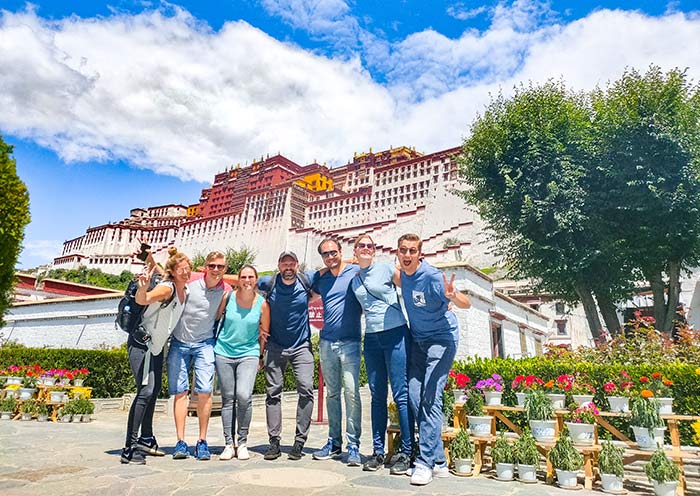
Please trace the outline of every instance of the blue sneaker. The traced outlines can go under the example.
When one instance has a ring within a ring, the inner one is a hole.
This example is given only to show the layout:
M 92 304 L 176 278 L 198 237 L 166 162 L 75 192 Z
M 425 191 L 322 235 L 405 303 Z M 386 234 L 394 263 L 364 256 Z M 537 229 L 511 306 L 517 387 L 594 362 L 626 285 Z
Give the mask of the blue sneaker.
M 340 456 L 342 451 L 340 446 L 334 445 L 332 439 L 329 438 L 325 446 L 318 450 L 313 453 L 312 457 L 316 460 L 325 460 L 336 457 Z
M 211 459 L 211 454 L 209 450 L 208 445 L 206 440 L 198 440 L 195 447 L 195 456 L 197 460 L 204 461 Z
M 357 446 L 351 445 L 347 449 L 348 454 L 347 461 L 347 466 L 361 466 L 361 459 L 359 451 Z
M 176 444 L 173 454 L 173 459 L 184 459 L 189 457 L 189 449 L 187 444 L 183 440 L 179 440 Z

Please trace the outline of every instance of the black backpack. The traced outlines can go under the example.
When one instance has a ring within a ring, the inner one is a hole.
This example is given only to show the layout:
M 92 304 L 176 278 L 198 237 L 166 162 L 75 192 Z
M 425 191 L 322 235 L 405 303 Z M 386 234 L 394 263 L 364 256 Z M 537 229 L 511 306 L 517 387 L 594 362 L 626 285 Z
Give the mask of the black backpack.
M 134 334 L 141 324 L 142 318 L 147 306 L 136 303 L 135 296 L 138 289 L 138 281 L 135 279 L 128 284 L 123 297 L 118 304 L 118 309 L 115 321 L 115 328 L 119 327 L 125 332 L 129 334 Z M 154 274 L 151 279 L 148 289 L 149 291 L 155 287 L 162 279 L 161 274 Z M 173 291 L 170 297 L 161 303 L 161 308 L 167 307 L 172 301 L 175 295 L 175 290 L 173 286 Z
M 311 284 L 306 273 L 302 271 L 298 271 L 296 275 L 297 279 L 301 284 L 305 291 L 308 297 L 310 297 L 312 293 Z M 261 291 L 263 297 L 268 301 L 271 294 L 279 276 L 279 272 L 275 271 L 271 278 L 269 286 L 265 290 Z

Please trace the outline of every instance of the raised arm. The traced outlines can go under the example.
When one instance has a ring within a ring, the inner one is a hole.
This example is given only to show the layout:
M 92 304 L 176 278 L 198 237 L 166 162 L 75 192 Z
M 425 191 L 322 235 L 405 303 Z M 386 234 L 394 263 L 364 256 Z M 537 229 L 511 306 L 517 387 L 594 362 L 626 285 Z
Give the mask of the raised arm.
M 154 267 L 146 273 L 142 273 L 137 276 L 138 284 L 138 288 L 135 297 L 135 301 L 140 305 L 150 305 L 151 303 L 164 301 L 170 297 L 174 289 L 166 285 L 158 285 L 150 291 L 147 290 L 154 272 Z
M 466 309 L 471 307 L 471 302 L 469 298 L 464 294 L 456 290 L 454 284 L 455 274 L 453 273 L 448 283 L 448 281 L 444 273 L 442 275 L 445 288 L 445 296 L 453 303 L 459 308 Z

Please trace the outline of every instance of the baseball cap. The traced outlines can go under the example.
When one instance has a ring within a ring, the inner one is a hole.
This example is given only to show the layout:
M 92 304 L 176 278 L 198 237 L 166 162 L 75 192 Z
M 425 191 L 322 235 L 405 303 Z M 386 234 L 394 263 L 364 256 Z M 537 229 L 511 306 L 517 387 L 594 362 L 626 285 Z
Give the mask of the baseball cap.
M 298 262 L 298 258 L 296 254 L 294 252 L 288 251 L 283 251 L 280 255 L 277 262 L 281 262 L 285 257 L 290 257 L 296 262 Z

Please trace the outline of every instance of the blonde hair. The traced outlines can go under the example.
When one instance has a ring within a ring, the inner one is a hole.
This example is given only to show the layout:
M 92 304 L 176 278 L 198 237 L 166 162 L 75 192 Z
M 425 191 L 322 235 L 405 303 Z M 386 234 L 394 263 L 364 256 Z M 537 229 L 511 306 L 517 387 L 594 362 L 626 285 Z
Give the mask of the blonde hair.
M 412 233 L 408 233 L 401 236 L 398 241 L 398 245 L 400 248 L 400 246 L 403 241 L 407 241 L 418 242 L 418 249 L 420 253 L 422 250 L 422 241 L 420 237 L 416 234 Z
M 168 250 L 169 257 L 166 263 L 164 268 L 167 274 L 165 279 L 171 279 L 174 273 L 175 267 L 183 261 L 187 261 L 187 262 L 191 269 L 192 267 L 190 259 L 183 253 L 178 251 L 176 247 L 172 246 Z
M 206 256 L 205 263 L 208 263 L 214 259 L 223 258 L 225 259 L 225 254 L 219 251 L 212 251 Z
M 357 248 L 359 242 L 364 238 L 365 238 L 369 239 L 372 244 L 376 247 L 376 244 L 373 239 L 369 234 L 365 233 L 358 236 L 355 240 L 354 244 L 354 248 Z

